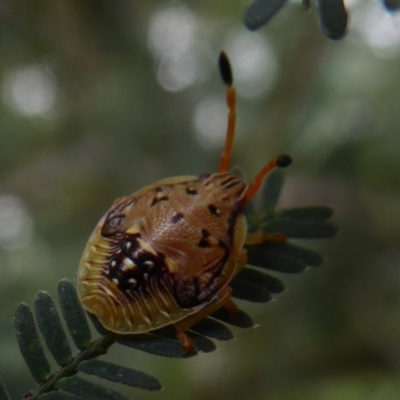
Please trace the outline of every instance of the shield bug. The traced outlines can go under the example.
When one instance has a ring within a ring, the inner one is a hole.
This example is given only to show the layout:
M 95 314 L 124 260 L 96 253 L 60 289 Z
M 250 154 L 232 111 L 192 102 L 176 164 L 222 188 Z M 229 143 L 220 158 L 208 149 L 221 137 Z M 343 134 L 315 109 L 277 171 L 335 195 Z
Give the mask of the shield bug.
M 229 171 L 236 121 L 236 97 L 230 64 L 226 54 L 222 52 L 219 59 L 219 67 L 223 80 L 227 87 L 228 122 L 225 146 L 217 172 L 198 176 L 182 176 L 165 179 L 150 185 L 128 196 L 116 200 L 95 228 L 86 246 L 79 266 L 77 286 L 79 297 L 85 309 L 96 316 L 105 328 L 119 334 L 136 334 L 152 331 L 167 325 L 174 325 L 185 352 L 192 350 L 194 346 L 185 331 L 211 313 L 222 307 L 233 313 L 237 309 L 231 299 L 230 282 L 246 264 L 247 258 L 244 245 L 254 245 L 270 239 L 268 235 L 258 232 L 249 234 L 243 212 L 246 205 L 253 197 L 261 185 L 264 178 L 274 167 L 285 167 L 292 163 L 288 155 L 277 156 L 264 167 L 250 184 L 245 183 L 241 178 Z

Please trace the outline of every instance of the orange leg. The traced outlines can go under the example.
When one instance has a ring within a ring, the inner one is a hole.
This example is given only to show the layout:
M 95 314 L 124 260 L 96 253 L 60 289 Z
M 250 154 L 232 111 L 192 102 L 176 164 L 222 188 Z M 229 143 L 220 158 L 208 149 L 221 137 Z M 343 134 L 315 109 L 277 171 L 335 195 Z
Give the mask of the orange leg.
M 231 298 L 232 292 L 232 288 L 226 285 L 218 294 L 215 300 L 214 300 L 203 308 L 193 314 L 188 316 L 182 320 L 175 323 L 177 337 L 181 343 L 184 353 L 186 353 L 196 350 L 193 342 L 185 332 L 191 327 L 222 307 L 225 307 L 229 314 L 233 315 L 239 310 Z M 248 259 L 246 251 L 244 249 L 238 256 L 237 260 L 232 262 L 235 263 L 230 281 L 237 275 L 246 264 Z
M 285 242 L 287 241 L 287 237 L 282 233 L 264 233 L 260 231 L 255 232 L 247 234 L 245 242 L 245 245 L 257 245 L 263 243 L 267 241 L 272 241 Z
M 232 302 L 231 297 L 232 288 L 226 287 L 219 293 L 217 298 L 212 302 L 194 314 L 190 315 L 182 320 L 175 323 L 176 333 L 179 340 L 182 346 L 184 353 L 187 353 L 195 350 L 193 342 L 186 332 L 191 327 L 202 320 L 215 311 L 225 306 L 230 310 L 236 311 L 237 309 L 236 305 Z

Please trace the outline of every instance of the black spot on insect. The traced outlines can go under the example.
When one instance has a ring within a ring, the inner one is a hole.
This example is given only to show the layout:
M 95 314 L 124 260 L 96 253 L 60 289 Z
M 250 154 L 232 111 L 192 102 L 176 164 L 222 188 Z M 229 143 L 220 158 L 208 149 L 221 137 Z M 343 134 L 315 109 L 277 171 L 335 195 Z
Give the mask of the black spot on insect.
M 136 234 L 130 235 L 126 235 L 126 237 L 124 241 L 121 246 L 123 251 L 128 257 L 133 258 L 138 250 L 140 249 L 140 245 L 137 239 L 141 237 L 140 233 Z
M 109 237 L 121 232 L 123 224 L 125 221 L 125 216 L 123 215 L 116 215 L 118 216 L 114 216 L 111 218 L 107 218 L 102 228 L 101 233 L 103 237 Z
M 208 210 L 210 213 L 211 214 L 215 216 L 219 216 L 219 210 L 215 205 L 211 204 L 209 205 L 208 206 Z
M 199 247 L 204 248 L 210 247 L 210 244 L 208 240 L 204 238 L 201 238 L 198 244 Z
M 186 193 L 189 195 L 195 195 L 197 194 L 197 190 L 192 187 L 188 187 L 187 189 L 186 187 Z
M 201 232 L 203 237 L 208 237 L 210 234 L 208 230 L 204 229 L 203 228 Z
M 171 223 L 174 224 L 178 223 L 180 221 L 184 218 L 184 214 L 180 213 L 178 213 L 174 215 L 171 219 Z

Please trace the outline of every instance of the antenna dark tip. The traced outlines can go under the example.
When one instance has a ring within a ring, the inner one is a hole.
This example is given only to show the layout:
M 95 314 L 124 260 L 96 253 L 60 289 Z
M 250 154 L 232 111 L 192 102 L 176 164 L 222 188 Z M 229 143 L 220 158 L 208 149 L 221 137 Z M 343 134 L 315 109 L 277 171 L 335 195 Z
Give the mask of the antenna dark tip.
M 284 168 L 292 164 L 292 159 L 289 155 L 283 154 L 279 156 L 278 156 L 277 160 L 276 165 L 281 168 Z
M 219 59 L 219 66 L 220 72 L 222 79 L 226 85 L 232 85 L 233 83 L 233 76 L 231 67 L 230 62 L 228 57 L 224 51 L 223 50 L 220 54 Z

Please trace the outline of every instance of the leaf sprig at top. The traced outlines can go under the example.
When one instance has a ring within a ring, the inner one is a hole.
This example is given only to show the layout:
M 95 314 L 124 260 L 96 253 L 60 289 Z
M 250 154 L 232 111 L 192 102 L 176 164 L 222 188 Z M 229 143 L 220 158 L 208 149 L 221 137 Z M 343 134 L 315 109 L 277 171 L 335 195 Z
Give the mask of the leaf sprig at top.
M 314 0 L 318 11 L 318 15 L 322 29 L 326 36 L 331 39 L 336 40 L 343 38 L 346 33 L 348 25 L 348 12 L 346 8 L 344 0 Z M 269 22 L 278 12 L 284 6 L 288 3 L 288 0 L 254 0 L 245 11 L 243 19 L 246 27 L 251 30 L 256 30 Z M 385 8 L 390 12 L 394 12 L 400 9 L 400 0 L 381 0 Z M 308 10 L 311 6 L 312 0 L 303 0 L 304 9 Z
M 69 331 L 64 330 L 60 316 L 50 295 L 42 291 L 37 294 L 34 303 L 34 314 L 26 304 L 21 303 L 16 310 L 14 321 L 19 348 L 28 367 L 38 386 L 26 394 L 24 399 L 41 399 L 45 400 L 66 399 L 82 399 L 129 400 L 126 396 L 107 388 L 106 380 L 137 388 L 148 390 L 160 390 L 162 386 L 157 379 L 143 372 L 97 359 L 106 352 L 112 345 L 117 344 L 158 356 L 173 358 L 182 358 L 193 357 L 197 353 L 184 353 L 172 327 L 167 327 L 150 333 L 131 335 L 119 335 L 105 330 L 92 315 L 88 315 L 100 335 L 93 338 L 90 331 L 86 315 L 79 301 L 74 285 L 66 279 L 59 281 L 57 293 L 62 316 Z M 269 241 L 258 246 L 248 247 L 249 263 L 232 282 L 233 296 L 237 299 L 260 303 L 267 302 L 284 290 L 283 282 L 265 270 L 291 273 L 299 273 L 309 266 L 313 267 L 323 264 L 323 259 L 318 253 L 290 243 Z M 273 227 L 281 227 L 281 231 L 274 233 L 283 233 L 288 237 L 305 238 L 328 238 L 335 235 L 337 229 L 330 220 L 333 212 L 331 208 L 323 206 L 276 210 L 275 207 L 283 182 L 282 176 L 278 170 L 265 182 L 260 201 L 261 207 L 257 207 L 254 203 L 248 205 L 247 216 L 252 222 L 255 228 L 270 232 Z M 239 310 L 233 315 L 223 308 L 189 328 L 188 334 L 193 341 L 197 352 L 213 352 L 216 348 L 214 341 L 227 341 L 235 338 L 230 327 L 250 328 L 255 325 L 251 317 L 243 310 Z M 43 347 L 47 347 L 60 368 L 52 372 Z M 87 375 L 96 376 L 104 381 L 104 385 L 95 384 L 86 379 Z M 10 399 L 0 380 L 0 400 Z M 78 351 L 74 353 L 68 344 L 67 335 L 72 338 Z

